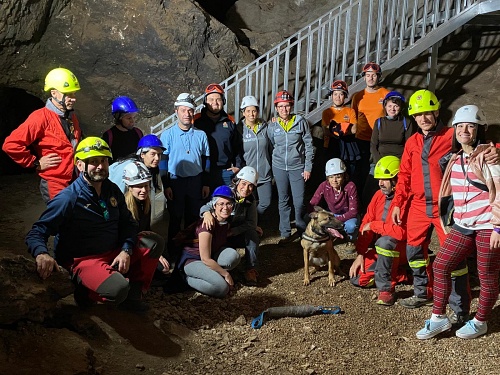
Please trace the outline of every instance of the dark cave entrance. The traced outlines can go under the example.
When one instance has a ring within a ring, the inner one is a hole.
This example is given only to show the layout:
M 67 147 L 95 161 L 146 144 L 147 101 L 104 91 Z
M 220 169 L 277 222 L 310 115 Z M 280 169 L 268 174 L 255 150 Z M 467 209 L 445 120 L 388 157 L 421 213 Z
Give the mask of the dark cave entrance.
M 22 123 L 24 122 L 31 112 L 44 106 L 44 102 L 39 98 L 19 88 L 4 87 L 0 87 L 0 144 L 2 144 L 7 136 Z M 18 165 L 0 149 L 0 176 L 5 175 L 28 173 L 32 173 L 34 169 L 28 168 L 23 168 Z

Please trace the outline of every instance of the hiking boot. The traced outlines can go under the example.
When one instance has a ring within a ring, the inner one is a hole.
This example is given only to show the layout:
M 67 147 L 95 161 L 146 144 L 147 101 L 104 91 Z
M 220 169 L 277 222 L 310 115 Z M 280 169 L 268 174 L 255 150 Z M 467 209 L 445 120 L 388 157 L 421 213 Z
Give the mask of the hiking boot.
M 380 291 L 376 302 L 379 305 L 387 306 L 391 306 L 394 305 L 395 301 L 395 296 L 393 292 L 384 291 Z
M 421 340 L 429 339 L 433 337 L 442 332 L 449 330 L 452 325 L 447 317 L 438 321 L 426 320 L 424 328 L 423 328 L 416 333 L 416 337 Z
M 424 306 L 431 306 L 433 302 L 432 299 L 430 299 L 414 296 L 412 296 L 401 300 L 399 300 L 399 304 L 404 307 L 409 309 L 418 308 Z
M 286 237 L 280 237 L 282 238 L 278 241 L 278 245 L 285 245 L 293 242 L 299 238 L 300 238 L 300 235 L 297 230 L 294 234 Z
M 96 304 L 96 302 L 89 298 L 89 289 L 84 286 L 81 284 L 77 284 L 75 288 L 74 295 L 74 300 L 76 304 L 80 309 L 84 310 Z
M 451 323 L 455 328 L 459 328 L 463 326 L 464 326 L 465 323 L 471 319 L 470 314 L 464 313 L 458 314 L 454 312 L 453 311 L 451 315 L 450 313 L 449 319 Z
M 467 321 L 463 327 L 456 331 L 456 336 L 463 339 L 471 339 L 476 338 L 487 333 L 487 323 L 485 322 L 482 324 L 475 324 L 474 319 Z

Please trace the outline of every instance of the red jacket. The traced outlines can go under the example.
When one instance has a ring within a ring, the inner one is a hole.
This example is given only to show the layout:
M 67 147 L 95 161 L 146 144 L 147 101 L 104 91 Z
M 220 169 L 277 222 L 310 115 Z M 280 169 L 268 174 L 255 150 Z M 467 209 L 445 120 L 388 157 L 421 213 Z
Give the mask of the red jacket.
M 367 208 L 367 211 L 363 218 L 360 228 L 360 232 L 356 244 L 356 249 L 359 254 L 364 254 L 370 246 L 373 241 L 375 236 L 390 236 L 399 241 L 398 242 L 397 249 L 403 250 L 406 245 L 406 236 L 407 208 L 406 203 L 401 209 L 401 215 L 402 221 L 401 225 L 394 225 L 391 216 L 395 204 L 394 199 L 390 200 L 380 189 L 374 195 Z M 366 231 L 361 235 L 361 231 L 367 223 L 370 223 L 371 231 Z M 381 220 L 384 214 L 386 210 L 385 220 Z M 386 204 L 390 204 L 387 210 L 386 208 Z
M 32 167 L 34 162 L 44 156 L 51 153 L 56 153 L 62 158 L 62 162 L 58 166 L 40 171 L 37 171 L 41 178 L 50 181 L 57 181 L 66 186 L 68 186 L 72 180 L 74 169 L 74 147 L 68 138 L 63 129 L 59 115 L 46 107 L 35 111 L 16 129 L 6 138 L 2 148 L 15 162 L 25 168 Z M 76 115 L 72 113 L 70 119 L 72 120 L 74 129 L 74 140 L 75 148 L 81 139 L 81 130 Z
M 453 128 L 448 128 L 440 122 L 435 131 L 432 131 L 425 137 L 420 130 L 408 139 L 405 145 L 400 167 L 394 200 L 395 206 L 402 207 L 403 203 L 413 196 L 412 205 L 420 205 L 429 218 L 438 217 L 438 197 L 443 175 L 441 164 L 441 159 L 451 152 L 453 131 Z

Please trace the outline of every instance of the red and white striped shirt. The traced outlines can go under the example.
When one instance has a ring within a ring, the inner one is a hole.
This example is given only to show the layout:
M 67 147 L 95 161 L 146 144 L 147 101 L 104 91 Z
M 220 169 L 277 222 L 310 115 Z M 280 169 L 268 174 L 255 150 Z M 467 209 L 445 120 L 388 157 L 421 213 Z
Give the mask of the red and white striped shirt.
M 454 213 L 453 215 L 455 223 L 463 228 L 476 230 L 485 229 L 491 229 L 494 227 L 490 223 L 492 216 L 492 208 L 489 199 L 489 192 L 481 189 L 471 184 L 467 179 L 467 177 L 472 181 L 483 184 L 477 177 L 469 166 L 469 155 L 463 153 L 463 160 L 464 164 L 462 169 L 460 156 L 457 158 L 452 166 L 450 182 L 454 203 Z

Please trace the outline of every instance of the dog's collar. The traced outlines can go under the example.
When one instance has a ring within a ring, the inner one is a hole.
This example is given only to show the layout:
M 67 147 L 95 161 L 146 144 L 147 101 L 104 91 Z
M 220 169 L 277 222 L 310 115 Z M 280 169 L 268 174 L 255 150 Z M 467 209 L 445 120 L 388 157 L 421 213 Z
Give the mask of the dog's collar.
M 329 240 L 330 238 L 330 236 L 328 235 L 326 235 L 320 238 L 314 238 L 304 233 L 302 233 L 302 239 L 304 239 L 308 241 L 315 242 L 325 242 Z

